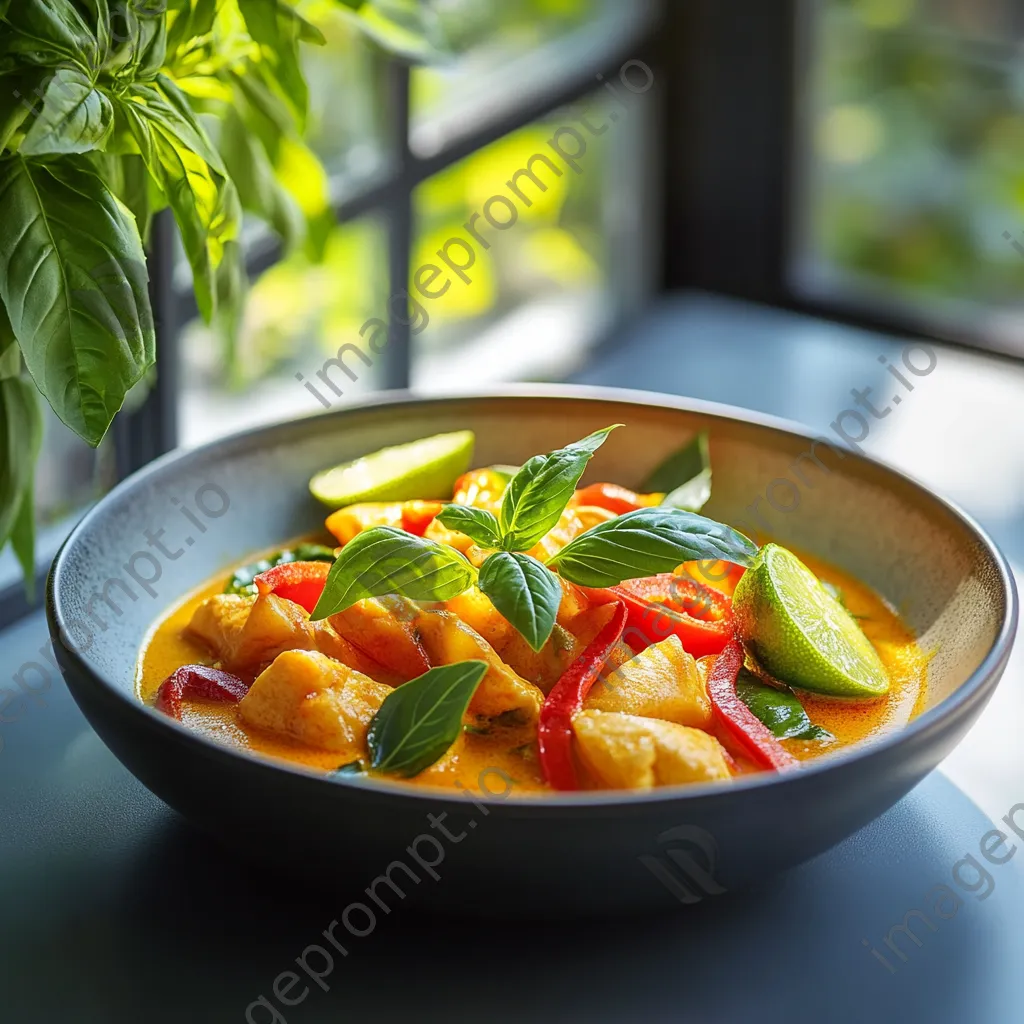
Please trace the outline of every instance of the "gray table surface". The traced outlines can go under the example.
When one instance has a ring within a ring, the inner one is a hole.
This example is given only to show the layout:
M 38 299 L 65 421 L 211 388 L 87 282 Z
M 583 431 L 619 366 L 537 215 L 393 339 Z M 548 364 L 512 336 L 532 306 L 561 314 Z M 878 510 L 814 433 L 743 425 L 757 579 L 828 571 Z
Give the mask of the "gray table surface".
M 316 988 L 283 1018 L 290 1024 L 344 1020 L 629 1021 L 952 1022 L 1021 1020 L 1024 1001 L 1024 854 L 996 867 L 979 857 L 981 839 L 1024 795 L 1024 655 L 1018 650 L 989 710 L 954 756 L 890 812 L 830 852 L 754 891 L 728 894 L 662 918 L 580 923 L 453 922 L 395 911 L 340 965 L 326 992 Z M 325 927 L 347 900 L 319 898 L 307 880 L 290 887 L 244 866 L 155 799 L 119 765 L 86 724 L 61 682 L 55 680 L 36 703 L 7 709 L 0 737 L 0 1021 L 24 1024 L 59 1022 L 242 1022 L 247 1008 Z M 669 391 L 740 404 L 801 420 L 822 431 L 850 401 L 849 388 L 885 385 L 879 353 L 897 359 L 904 342 L 713 298 L 690 294 L 664 303 L 615 347 L 601 352 L 579 380 Z M 1024 368 L 941 348 L 936 369 L 869 437 L 864 448 L 910 470 L 974 512 L 996 537 L 1017 567 L 1024 565 Z M 37 614 L 0 635 L 0 682 L 45 643 L 45 624 Z M 896 933 L 903 960 L 884 946 L 887 933 L 915 909 L 928 915 L 932 929 L 911 913 L 918 944 Z M 964 857 L 987 866 L 986 881 Z

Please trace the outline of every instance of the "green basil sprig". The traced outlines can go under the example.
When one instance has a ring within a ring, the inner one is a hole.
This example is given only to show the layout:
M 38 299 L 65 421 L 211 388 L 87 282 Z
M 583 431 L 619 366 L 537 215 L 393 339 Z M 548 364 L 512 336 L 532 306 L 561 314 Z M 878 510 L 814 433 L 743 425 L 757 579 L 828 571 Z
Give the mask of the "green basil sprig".
M 812 741 L 830 740 L 835 739 L 830 732 L 812 723 L 802 705 L 792 693 L 764 683 L 744 667 L 738 676 L 736 686 L 737 694 L 759 721 L 766 725 L 777 739 L 798 739 Z
M 720 559 L 749 566 L 757 552 L 757 546 L 742 534 L 732 528 L 694 513 L 672 508 L 654 507 L 639 509 L 601 523 L 576 537 L 547 561 L 548 565 L 556 568 L 562 576 L 572 582 L 591 587 L 608 587 L 629 579 L 669 572 L 684 561 Z
M 476 570 L 459 552 L 448 546 L 390 527 L 375 527 L 362 532 L 344 546 L 329 573 L 324 590 L 311 616 L 315 621 L 344 610 L 361 599 L 396 594 L 415 600 L 448 600 L 465 591 L 475 580 Z
M 699 513 L 710 497 L 712 480 L 708 431 L 701 431 L 687 444 L 672 454 L 653 471 L 641 488 L 646 492 L 666 492 L 661 505 Z
M 576 537 L 545 564 L 524 552 L 556 525 L 590 459 L 615 426 L 609 426 L 559 450 L 532 458 L 514 474 L 505 493 L 498 518 L 486 510 L 453 504 L 446 505 L 437 517 L 445 527 L 464 533 L 482 547 L 496 549 L 483 560 L 479 573 L 454 548 L 386 526 L 365 531 L 343 548 L 312 617 L 318 619 L 334 614 L 362 598 L 394 593 L 414 600 L 449 601 L 476 582 L 498 611 L 520 632 L 534 650 L 539 651 L 551 636 L 562 594 L 562 586 L 550 565 L 566 580 L 586 586 L 607 587 L 629 579 L 670 571 L 684 561 L 721 559 L 749 566 L 758 549 L 748 538 L 729 527 L 683 509 L 662 506 L 640 509 L 602 523 Z
M 394 689 L 384 700 L 370 724 L 367 735 L 371 769 L 411 778 L 437 761 L 460 735 L 466 710 L 473 695 L 488 669 L 487 663 L 478 659 L 432 668 L 422 675 Z
M 590 460 L 612 430 L 622 424 L 615 424 L 597 431 L 579 441 L 545 455 L 539 455 L 529 459 L 510 481 L 503 498 L 499 518 L 503 548 L 508 551 L 523 551 L 533 546 L 557 524 Z
M 479 574 L 478 585 L 502 616 L 522 634 L 533 650 L 539 651 L 550 637 L 562 597 L 562 588 L 557 577 L 538 560 L 523 553 L 497 552 L 485 560 Z
M 458 504 L 445 505 L 435 518 L 444 526 L 467 535 L 477 544 L 486 548 L 500 548 L 502 538 L 498 521 L 492 513 L 486 510 Z

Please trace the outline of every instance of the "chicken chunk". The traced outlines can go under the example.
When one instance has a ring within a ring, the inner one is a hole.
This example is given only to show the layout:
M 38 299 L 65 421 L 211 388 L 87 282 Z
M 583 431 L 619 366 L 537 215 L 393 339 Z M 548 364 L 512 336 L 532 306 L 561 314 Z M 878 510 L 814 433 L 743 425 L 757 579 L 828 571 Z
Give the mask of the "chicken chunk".
M 394 686 L 406 681 L 403 677 L 384 666 L 337 633 L 328 621 L 318 621 L 312 623 L 314 634 L 315 649 L 375 680 Z
M 281 653 L 257 679 L 239 705 L 239 715 L 246 724 L 273 732 L 315 748 L 332 751 L 345 751 L 354 747 L 365 748 L 368 725 L 392 689 L 319 652 L 294 650 Z
M 694 658 L 684 650 L 678 636 L 672 635 L 659 643 L 650 646 L 598 681 L 583 707 L 606 712 L 617 712 L 669 721 L 706 730 L 711 724 L 712 711 L 703 680 Z
M 204 642 L 227 670 L 244 674 L 257 670 L 271 662 L 284 650 L 312 650 L 315 646 L 313 629 L 307 613 L 298 604 L 271 594 L 263 595 L 253 598 L 240 595 L 223 594 L 210 597 L 197 608 L 187 629 L 188 633 Z
M 516 673 L 537 686 L 547 695 L 561 676 L 570 666 L 583 649 L 572 633 L 556 623 L 549 638 L 540 651 L 534 651 L 520 633 L 514 630 L 503 643 L 494 645 L 501 659 Z
M 516 631 L 512 625 L 498 612 L 489 598 L 474 585 L 461 594 L 445 603 L 445 608 L 456 615 L 497 650 L 509 640 Z
M 431 666 L 414 631 L 413 623 L 419 612 L 417 606 L 402 598 L 389 596 L 360 600 L 345 610 L 330 617 L 328 621 L 337 634 L 376 661 L 383 665 L 404 682 L 423 674 Z
M 539 688 L 521 677 L 504 663 L 494 650 L 478 633 L 452 613 L 447 611 L 424 610 L 417 616 L 414 625 L 432 665 L 445 665 L 471 659 L 479 659 L 487 662 L 489 668 L 470 702 L 469 713 L 489 718 L 511 713 L 523 723 L 536 721 L 543 699 L 543 694 Z
M 716 738 L 703 731 L 674 723 L 613 712 L 584 710 L 574 718 L 573 726 L 581 761 L 599 783 L 611 788 L 648 789 L 657 786 L 715 781 L 732 777 L 722 748 Z

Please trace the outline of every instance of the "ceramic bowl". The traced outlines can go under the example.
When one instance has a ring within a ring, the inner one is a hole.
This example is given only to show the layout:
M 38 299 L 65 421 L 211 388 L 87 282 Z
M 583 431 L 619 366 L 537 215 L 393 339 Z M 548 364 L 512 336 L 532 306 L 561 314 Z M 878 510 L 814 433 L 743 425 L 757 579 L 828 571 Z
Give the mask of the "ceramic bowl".
M 68 687 L 95 730 L 126 767 L 160 798 L 235 849 L 348 895 L 346 926 L 357 930 L 403 901 L 431 908 L 482 914 L 591 914 L 681 906 L 750 884 L 826 850 L 888 809 L 940 762 L 968 730 L 995 689 L 1010 652 L 1018 612 L 1012 575 L 998 548 L 967 515 L 898 471 L 846 449 L 833 448 L 792 424 L 742 410 L 659 395 L 610 390 L 531 387 L 428 400 L 392 393 L 356 408 L 268 427 L 162 458 L 120 484 L 90 511 L 71 534 L 51 569 L 46 598 L 50 631 Z M 637 486 L 652 467 L 698 428 L 709 429 L 715 488 L 706 514 L 792 544 L 858 576 L 896 607 L 934 656 L 929 667 L 927 709 L 906 727 L 783 775 L 760 774 L 727 784 L 525 798 L 496 776 L 478 780 L 496 795 L 484 800 L 365 780 L 336 781 L 244 754 L 205 739 L 139 702 L 135 694 L 136 655 L 153 621 L 194 587 L 252 553 L 322 526 L 324 511 L 308 496 L 307 480 L 318 469 L 366 452 L 441 431 L 472 428 L 477 436 L 476 464 L 516 464 L 614 421 L 624 423 L 599 452 L 587 476 Z

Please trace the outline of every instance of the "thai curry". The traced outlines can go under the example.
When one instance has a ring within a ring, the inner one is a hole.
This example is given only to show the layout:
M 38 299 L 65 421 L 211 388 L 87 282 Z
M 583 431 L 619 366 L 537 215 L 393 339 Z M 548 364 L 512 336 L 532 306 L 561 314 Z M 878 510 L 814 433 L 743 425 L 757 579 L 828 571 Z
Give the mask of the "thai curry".
M 927 660 L 896 613 L 863 582 L 771 542 L 759 547 L 742 533 L 699 514 L 712 489 L 707 437 L 700 433 L 654 471 L 639 493 L 613 483 L 578 484 L 612 426 L 518 466 L 471 467 L 474 435 L 466 430 L 388 448 L 316 475 L 309 488 L 329 508 L 324 538 L 306 538 L 217 577 L 155 624 L 139 657 L 139 698 L 208 738 L 342 780 L 355 774 L 441 787 L 468 785 L 490 767 L 513 780 L 519 793 L 655 787 L 729 780 L 744 773 L 800 770 L 801 763 L 905 725 L 924 701 Z

